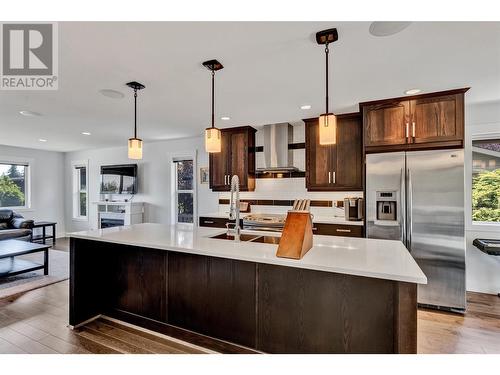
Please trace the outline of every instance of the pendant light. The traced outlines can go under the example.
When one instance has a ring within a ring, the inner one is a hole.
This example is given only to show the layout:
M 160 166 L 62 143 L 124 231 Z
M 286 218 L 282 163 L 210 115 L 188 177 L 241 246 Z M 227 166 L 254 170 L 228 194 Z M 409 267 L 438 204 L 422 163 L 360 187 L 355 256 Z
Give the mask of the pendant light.
M 134 90 L 134 137 L 128 140 L 128 159 L 142 159 L 143 147 L 143 142 L 141 138 L 137 138 L 137 91 L 145 88 L 145 86 L 138 82 L 133 81 L 125 84 Z
M 326 74 L 325 80 L 326 84 L 326 109 L 325 113 L 320 115 L 319 120 L 319 141 L 320 145 L 329 145 L 336 144 L 337 119 L 335 115 L 329 112 L 328 80 L 328 71 L 329 44 L 338 40 L 337 28 L 333 28 L 327 30 L 321 31 L 316 34 L 316 40 L 318 44 L 325 45 L 325 52 Z
M 217 153 L 221 152 L 221 130 L 215 127 L 215 110 L 214 106 L 215 94 L 215 72 L 219 70 L 223 69 L 222 64 L 216 60 L 210 60 L 203 62 L 203 66 L 204 66 L 211 71 L 212 79 L 212 89 L 211 94 L 212 98 L 211 107 L 211 127 L 205 129 L 205 149 L 207 153 Z

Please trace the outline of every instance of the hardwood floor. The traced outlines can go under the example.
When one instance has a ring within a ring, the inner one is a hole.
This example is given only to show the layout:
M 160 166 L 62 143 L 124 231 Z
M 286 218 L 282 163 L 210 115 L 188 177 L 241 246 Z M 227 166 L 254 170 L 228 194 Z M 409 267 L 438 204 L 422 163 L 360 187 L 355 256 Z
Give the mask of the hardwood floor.
M 418 353 L 432 353 L 441 354 L 452 353 L 475 354 L 500 354 L 500 298 L 494 295 L 471 292 L 467 293 L 468 308 L 465 316 L 431 310 L 418 310 Z
M 13 353 L 64 353 L 105 353 L 109 354 L 118 353 L 202 353 L 210 351 L 177 340 L 136 329 L 102 318 L 88 324 L 83 328 L 72 330 L 67 327 L 69 289 L 68 280 L 31 291 L 21 296 L 0 300 L 0 354 Z
M 169 337 L 148 332 L 104 318 L 94 321 L 79 329 L 73 330 L 67 329 L 68 305 L 68 281 L 65 281 L 32 291 L 20 296 L 0 300 L 0 354 L 9 353 L 194 353 L 213 352 Z M 493 353 L 500 354 L 500 300 L 497 296 L 468 292 L 468 311 L 465 316 L 429 310 L 419 310 L 418 315 L 418 353 Z

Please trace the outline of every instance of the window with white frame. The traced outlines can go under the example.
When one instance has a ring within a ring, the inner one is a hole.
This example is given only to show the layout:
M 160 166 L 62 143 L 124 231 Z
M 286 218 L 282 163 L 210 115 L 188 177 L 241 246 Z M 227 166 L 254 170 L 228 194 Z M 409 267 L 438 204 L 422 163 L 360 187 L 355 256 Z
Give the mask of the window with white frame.
M 0 208 L 29 208 L 29 163 L 11 162 L 0 162 Z
M 180 160 L 174 159 L 175 179 L 175 217 L 176 223 L 194 223 L 194 189 L 193 166 L 193 159 L 184 159 Z
M 500 139 L 487 139 L 483 140 L 472 140 L 472 218 L 473 222 L 500 223 Z
M 74 163 L 73 166 L 73 219 L 79 219 L 86 220 L 88 215 L 88 168 L 86 163 Z

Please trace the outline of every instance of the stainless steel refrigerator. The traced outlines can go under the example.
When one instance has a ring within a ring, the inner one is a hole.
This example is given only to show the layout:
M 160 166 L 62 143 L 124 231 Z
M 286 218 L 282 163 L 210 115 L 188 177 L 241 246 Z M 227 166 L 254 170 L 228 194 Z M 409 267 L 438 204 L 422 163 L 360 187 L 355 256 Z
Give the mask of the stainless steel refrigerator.
M 367 154 L 366 159 L 366 229 L 367 237 L 372 238 L 401 240 L 429 279 L 427 285 L 418 285 L 418 301 L 420 305 L 461 312 L 465 311 L 466 306 L 465 287 L 465 244 L 464 213 L 464 151 L 460 150 L 444 150 Z

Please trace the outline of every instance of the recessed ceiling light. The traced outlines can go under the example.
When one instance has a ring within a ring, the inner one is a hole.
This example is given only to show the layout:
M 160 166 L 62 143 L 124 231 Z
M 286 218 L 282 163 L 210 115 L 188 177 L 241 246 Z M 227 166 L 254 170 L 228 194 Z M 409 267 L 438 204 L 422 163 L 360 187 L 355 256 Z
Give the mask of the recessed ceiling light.
M 405 94 L 408 95 L 414 95 L 420 93 L 421 91 L 422 90 L 418 89 L 414 88 L 416 89 L 410 89 L 405 91 Z
M 226 121 L 227 121 L 231 119 L 229 116 L 223 116 L 222 115 L 221 120 Z
M 92 134 L 89 132 L 85 131 L 80 133 L 83 135 L 89 136 Z
M 42 142 L 47 142 L 47 139 L 40 138 L 39 141 Z
M 27 110 L 23 110 L 19 111 L 19 113 L 24 116 L 31 117 L 41 116 L 41 113 Z
M 303 105 L 299 108 L 303 110 L 307 110 L 311 109 L 311 105 Z
M 124 97 L 124 94 L 121 92 L 116 90 L 110 89 L 102 89 L 98 91 L 104 96 L 115 99 L 120 99 Z
M 408 27 L 412 22 L 398 22 L 391 21 L 387 22 L 373 22 L 370 24 L 369 31 L 371 35 L 379 37 L 390 36 L 398 33 L 402 31 Z

